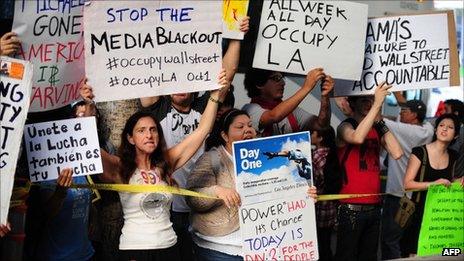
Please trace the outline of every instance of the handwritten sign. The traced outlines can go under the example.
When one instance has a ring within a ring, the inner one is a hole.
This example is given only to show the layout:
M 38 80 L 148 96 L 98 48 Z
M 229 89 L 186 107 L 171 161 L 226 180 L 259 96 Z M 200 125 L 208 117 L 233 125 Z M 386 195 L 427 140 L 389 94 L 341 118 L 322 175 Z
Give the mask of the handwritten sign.
M 373 94 L 376 86 L 385 81 L 393 86 L 392 90 L 397 91 L 413 89 L 420 89 L 455 86 L 459 85 L 458 58 L 456 44 L 456 37 L 454 19 L 445 12 L 438 13 L 417 15 L 397 16 L 369 19 L 366 42 L 363 73 L 360 81 L 350 82 L 346 81 L 336 85 L 335 92 L 336 96 Z
M 18 156 L 20 149 L 23 130 L 29 106 L 33 66 L 30 62 L 24 61 L 3 56 L 0 59 L 0 189 L 1 187 L 0 196 L 1 201 L 0 216 L 0 224 L 6 224 L 14 180 Z
M 238 142 L 233 143 L 234 161 L 236 176 L 236 187 L 242 199 L 242 204 L 239 211 L 240 217 L 240 229 L 242 233 L 243 253 L 244 260 L 318 260 L 315 214 L 314 201 L 307 196 L 308 183 L 312 184 L 312 175 L 310 137 L 309 132 L 305 132 Z
M 78 89 L 85 76 L 84 67 L 84 46 L 82 29 L 84 0 L 65 1 L 55 0 L 39 0 L 35 1 L 15 0 L 15 14 L 13 24 L 13 31 L 17 33 L 21 41 L 21 47 L 17 57 L 21 59 L 28 60 L 35 64 L 34 68 L 30 112 L 46 111 L 66 106 L 80 97 Z
M 32 182 L 56 179 L 62 168 L 71 168 L 73 171 L 73 176 L 78 176 L 102 173 L 102 166 L 96 126 L 96 122 L 94 117 L 86 117 L 50 122 L 26 125 L 25 134 L 25 144 L 29 166 L 30 178 Z
M 108 101 L 162 95 L 183 92 L 191 92 L 215 89 L 219 87 L 217 83 L 217 77 L 222 64 L 221 43 L 222 26 L 221 19 L 221 1 L 96 1 L 85 7 L 85 23 L 86 69 L 89 81 L 92 86 L 96 86 L 94 90 L 96 101 Z
M 223 38 L 235 39 L 242 40 L 244 37 L 244 33 L 240 31 L 240 23 L 241 19 L 247 16 L 249 1 L 247 0 L 223 0 Z
M 354 80 L 359 80 L 362 72 L 363 55 L 368 7 L 364 4 L 339 1 L 281 1 L 273 0 L 263 2 L 263 8 L 253 63 L 253 67 L 277 71 L 287 72 L 306 75 L 311 68 L 321 67 L 329 74 L 335 78 Z
M 459 248 L 464 251 L 464 190 L 459 183 L 453 183 L 448 189 L 442 185 L 431 186 L 428 190 L 420 233 L 417 252 L 419 256 L 437 255 L 442 254 L 443 248 Z

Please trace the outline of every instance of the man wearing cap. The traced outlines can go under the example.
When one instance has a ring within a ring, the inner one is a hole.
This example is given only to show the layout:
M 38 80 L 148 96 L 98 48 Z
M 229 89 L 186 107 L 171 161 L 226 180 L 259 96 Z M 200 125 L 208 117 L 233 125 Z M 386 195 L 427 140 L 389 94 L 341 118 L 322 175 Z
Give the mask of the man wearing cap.
M 404 186 L 403 181 L 408 161 L 412 148 L 418 146 L 431 142 L 433 136 L 434 130 L 433 126 L 428 122 L 424 122 L 426 111 L 426 106 L 421 100 L 411 100 L 401 103 L 402 97 L 400 93 L 394 93 L 401 108 L 399 121 L 393 121 L 385 118 L 384 122 L 397 139 L 403 150 L 404 154 L 400 159 L 396 160 L 388 156 L 388 164 L 386 192 L 389 194 L 384 198 L 382 216 L 382 231 L 381 236 L 382 256 L 382 260 L 399 258 L 401 257 L 400 242 L 402 235 L 402 228 L 396 223 L 394 219 L 399 206 L 399 202 L 404 193 Z M 408 197 L 411 197 L 411 193 L 408 193 Z

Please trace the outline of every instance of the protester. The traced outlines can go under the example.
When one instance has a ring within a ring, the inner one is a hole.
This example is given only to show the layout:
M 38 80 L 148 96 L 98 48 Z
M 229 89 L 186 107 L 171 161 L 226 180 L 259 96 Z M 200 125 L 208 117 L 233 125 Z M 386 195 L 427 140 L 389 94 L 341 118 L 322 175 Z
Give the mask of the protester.
M 253 68 L 246 72 L 244 83 L 248 95 L 251 99 L 251 103 L 245 105 L 242 109 L 248 112 L 253 122 L 253 127 L 263 136 L 268 136 L 296 132 L 309 129 L 309 124 L 314 120 L 319 127 L 329 126 L 331 114 L 329 94 L 332 90 L 334 86 L 334 80 L 329 76 L 324 73 L 322 68 L 317 68 L 308 72 L 304 84 L 296 93 L 286 100 L 282 100 L 284 91 L 285 81 L 283 75 L 279 72 L 265 70 Z M 321 101 L 319 115 L 315 116 L 298 107 L 303 100 L 314 88 L 319 81 L 322 81 Z
M 435 125 L 435 131 L 432 143 L 418 147 L 413 148 L 411 156 L 409 160 L 404 181 L 405 189 L 420 190 L 426 190 L 430 185 L 437 184 L 448 186 L 456 179 L 455 166 L 457 155 L 454 150 L 449 149 L 450 144 L 455 141 L 460 130 L 460 125 L 456 116 L 452 114 L 443 114 L 437 118 Z M 405 231 L 404 240 L 404 253 L 407 255 L 415 255 L 417 250 L 419 233 L 421 226 L 427 191 L 422 191 L 418 192 L 414 192 L 411 199 L 416 202 L 415 211 L 412 217 L 411 223 Z
M 197 128 L 207 103 L 211 98 L 209 92 L 199 97 L 194 93 L 179 93 L 168 96 L 157 96 L 141 98 L 140 100 L 143 107 L 151 111 L 159 121 L 165 134 L 166 144 L 168 149 L 181 142 Z M 182 260 L 189 260 L 192 254 L 193 247 L 191 237 L 188 230 L 190 225 L 189 220 L 189 214 L 190 210 L 183 196 L 175 195 L 173 201 L 171 217 L 178 239 Z M 226 75 L 228 83 L 232 81 L 237 70 L 239 60 L 240 46 L 241 42 L 237 40 L 231 40 L 228 48 L 223 58 L 223 66 L 226 71 Z M 177 183 L 181 188 L 185 187 L 187 178 L 194 163 L 204 151 L 204 147 L 202 145 L 194 156 L 181 168 L 174 172 L 173 176 Z M 240 23 L 240 30 L 245 33 L 249 30 L 249 17 L 244 17 Z M 81 91 L 81 95 L 86 99 L 93 99 L 93 94 L 92 89 L 88 86 Z M 224 97 L 219 100 L 214 100 L 221 105 Z
M 32 256 L 37 260 L 88 260 L 92 258 L 94 250 L 88 236 L 89 207 L 91 202 L 91 191 L 87 189 L 70 189 L 71 184 L 88 184 L 85 176 L 79 176 L 73 177 L 71 169 L 63 169 L 56 181 L 50 181 L 42 182 L 40 189 L 41 207 L 42 211 L 41 228 L 40 238 L 37 238 L 35 252 Z
M 400 241 L 403 231 L 399 224 L 394 219 L 400 205 L 400 199 L 405 195 L 403 183 L 407 165 L 413 147 L 419 146 L 428 143 L 432 140 L 433 132 L 433 126 L 429 123 L 424 121 L 427 109 L 425 104 L 419 100 L 411 100 L 399 105 L 401 108 L 399 121 L 394 121 L 384 118 L 385 124 L 397 139 L 405 154 L 399 159 L 394 159 L 388 156 L 387 164 L 388 162 L 386 191 L 387 195 L 384 197 L 382 213 L 382 234 L 381 232 L 382 259 L 392 259 L 401 257 Z M 409 199 L 412 193 L 408 193 Z M 395 93 L 396 97 L 401 94 Z
M 221 200 L 213 200 L 194 197 L 189 197 L 188 202 L 192 209 L 192 216 L 193 238 L 195 245 L 195 253 L 197 260 L 244 260 L 241 256 L 242 250 L 242 245 L 239 227 L 238 207 L 240 206 L 240 197 L 235 188 L 235 181 L 232 154 L 232 142 L 242 140 L 252 139 L 256 137 L 256 133 L 246 112 L 240 110 L 232 109 L 222 115 L 208 139 L 207 144 L 211 145 L 208 151 L 203 154 L 197 162 L 188 179 L 187 188 L 213 196 L 217 196 Z
M 382 145 L 395 160 L 402 156 L 402 150 L 396 139 L 379 117 L 383 102 L 391 86 L 383 83 L 376 88 L 374 98 L 367 96 L 350 97 L 349 102 L 353 112 L 353 118 L 348 118 L 338 126 L 338 142 L 339 150 L 338 154 L 342 169 L 344 169 L 342 178 L 343 182 L 340 194 L 357 194 L 362 193 L 373 194 L 380 193 L 380 171 L 379 154 Z M 372 196 L 371 197 L 353 198 L 341 200 L 338 215 L 337 247 L 335 260 L 377 260 L 377 254 L 380 224 L 380 196 Z
M 136 113 L 128 119 L 123 131 L 118 156 L 113 156 L 103 151 L 103 179 L 107 182 L 127 184 L 160 184 L 175 185 L 171 172 L 181 167 L 194 155 L 203 142 L 212 127 L 214 121 L 218 103 L 225 95 L 227 88 L 211 92 L 211 97 L 199 123 L 198 128 L 181 142 L 170 149 L 166 149 L 166 144 L 160 124 L 151 112 L 143 111 Z M 120 241 L 120 260 L 180 260 L 180 254 L 176 244 L 177 238 L 170 221 L 169 211 L 172 198 L 172 194 L 162 193 L 136 193 L 120 192 L 120 196 L 124 214 L 124 224 Z M 220 86 L 227 85 L 224 70 L 220 75 Z
M 460 128 L 461 130 L 457 139 L 451 146 L 450 144 L 450 148 L 456 151 L 458 151 L 461 145 L 464 144 L 464 104 L 462 101 L 455 99 L 449 99 L 444 102 L 445 106 L 445 112 L 448 113 L 456 115 L 460 124 Z
M 312 151 L 312 160 L 314 184 L 317 188 L 317 194 L 338 194 L 341 187 L 340 165 L 338 161 L 336 144 L 335 131 L 331 126 L 323 128 L 311 128 L 311 144 L 316 147 Z M 336 223 L 337 211 L 337 201 L 322 201 L 315 204 L 316 212 L 317 236 L 319 255 L 319 261 L 328 261 L 333 260 L 333 254 L 331 248 L 331 238 Z
M 251 121 L 246 112 L 234 108 L 224 114 L 216 124 L 213 132 L 208 139 L 212 147 L 200 157 L 189 177 L 187 185 L 189 189 L 220 198 L 216 200 L 193 197 L 189 197 L 188 202 L 192 209 L 192 217 L 193 239 L 195 243 L 195 253 L 197 260 L 243 260 L 241 235 L 239 228 L 239 219 L 238 208 L 242 202 L 235 188 L 235 178 L 232 155 L 232 142 L 251 139 L 257 137 Z M 315 188 L 313 188 L 307 192 L 312 198 L 316 196 Z

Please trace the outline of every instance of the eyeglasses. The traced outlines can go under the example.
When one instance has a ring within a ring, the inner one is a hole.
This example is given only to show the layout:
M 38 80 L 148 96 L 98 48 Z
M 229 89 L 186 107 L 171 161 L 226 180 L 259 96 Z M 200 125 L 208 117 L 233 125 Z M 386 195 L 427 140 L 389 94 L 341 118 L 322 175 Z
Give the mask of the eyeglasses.
M 283 80 L 284 80 L 284 76 L 279 74 L 275 74 L 277 75 L 270 76 L 268 79 L 273 81 L 275 82 L 279 82 Z

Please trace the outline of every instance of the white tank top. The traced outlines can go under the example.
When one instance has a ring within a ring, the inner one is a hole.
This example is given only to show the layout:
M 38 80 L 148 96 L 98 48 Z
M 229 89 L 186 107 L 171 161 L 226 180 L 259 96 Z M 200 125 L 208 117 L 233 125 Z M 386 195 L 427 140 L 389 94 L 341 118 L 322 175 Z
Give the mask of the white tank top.
M 122 250 L 132 250 L 163 249 L 168 248 L 176 244 L 177 238 L 172 226 L 170 219 L 170 208 L 172 200 L 172 194 L 164 193 L 137 193 L 119 192 L 124 218 L 124 223 L 120 240 L 119 248 Z M 148 171 L 136 169 L 133 175 L 129 180 L 129 184 L 160 184 L 165 185 L 166 183 L 160 179 L 157 171 L 153 170 Z

